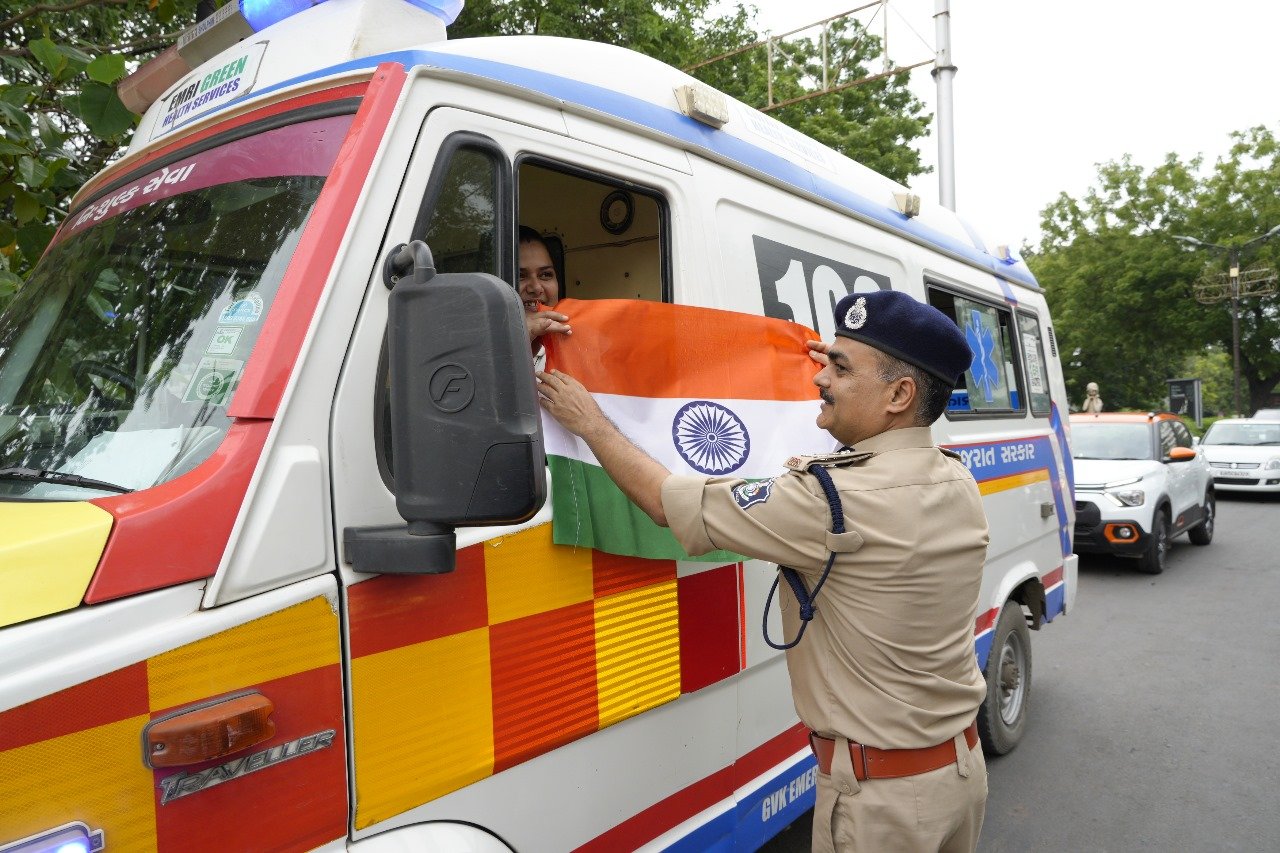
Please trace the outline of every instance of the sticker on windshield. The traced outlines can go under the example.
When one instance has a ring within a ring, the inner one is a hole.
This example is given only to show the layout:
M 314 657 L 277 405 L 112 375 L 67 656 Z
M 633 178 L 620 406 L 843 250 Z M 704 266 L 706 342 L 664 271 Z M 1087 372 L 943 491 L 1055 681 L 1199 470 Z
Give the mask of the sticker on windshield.
M 1023 333 L 1023 340 L 1024 355 L 1026 360 L 1031 393 L 1042 394 L 1047 392 L 1043 378 L 1043 369 L 1041 365 L 1039 349 L 1039 339 L 1037 334 Z
M 229 327 L 218 327 L 215 331 L 209 344 L 205 349 L 206 354 L 217 355 L 223 355 L 232 353 L 244 329 L 242 326 L 231 326 Z
M 255 323 L 261 319 L 264 307 L 263 298 L 255 292 L 250 293 L 236 300 L 222 310 L 218 322 L 222 324 L 230 324 L 243 325 Z
M 244 361 L 206 357 L 202 358 L 183 397 L 186 402 L 201 403 L 207 402 L 216 405 L 225 405 L 231 394 L 241 373 Z

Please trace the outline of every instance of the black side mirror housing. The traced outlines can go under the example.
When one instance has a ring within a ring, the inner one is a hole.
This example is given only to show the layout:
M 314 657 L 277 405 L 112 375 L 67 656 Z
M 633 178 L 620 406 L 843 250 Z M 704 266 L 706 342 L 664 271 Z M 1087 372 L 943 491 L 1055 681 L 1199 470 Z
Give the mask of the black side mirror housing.
M 436 274 L 427 245 L 417 241 L 394 251 L 387 261 L 387 283 L 391 288 L 388 327 L 393 473 L 397 507 L 408 526 L 345 529 L 346 556 L 357 572 L 436 573 L 452 571 L 455 563 L 454 527 L 520 523 L 533 516 L 546 500 L 545 458 L 538 401 L 521 301 L 510 284 L 484 273 Z

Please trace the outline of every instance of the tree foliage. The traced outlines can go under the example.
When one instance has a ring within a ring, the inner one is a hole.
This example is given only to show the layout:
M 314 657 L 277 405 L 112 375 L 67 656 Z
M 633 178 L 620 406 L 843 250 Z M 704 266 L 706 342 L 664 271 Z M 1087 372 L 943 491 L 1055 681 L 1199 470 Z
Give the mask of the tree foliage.
M 539 34 L 588 39 L 627 47 L 684 69 L 761 40 L 754 24 L 754 8 L 740 3 L 728 9 L 709 0 L 470 0 L 450 32 L 451 38 L 495 34 Z M 773 117 L 901 183 L 926 170 L 913 143 L 928 132 L 930 118 L 908 88 L 906 73 L 864 83 L 837 93 L 795 103 L 772 112 Z M 763 45 L 694 70 L 694 76 L 752 106 L 764 107 L 768 100 L 768 53 Z M 881 53 L 881 41 L 850 19 L 832 28 L 828 43 L 831 86 L 874 76 L 869 66 Z M 815 39 L 788 39 L 775 50 L 774 103 L 812 92 L 823 76 L 821 48 Z
M 12 293 L 20 279 L 41 255 L 76 188 L 114 156 L 127 140 L 137 120 L 119 101 L 115 85 L 129 70 L 167 45 L 195 18 L 196 0 L 49 0 L 37 4 L 26 0 L 0 0 L 0 303 Z
M 914 143 L 927 134 L 931 120 L 922 103 L 909 91 L 907 73 L 881 77 L 871 67 L 881 56 L 881 41 L 850 18 L 832 23 L 827 40 L 826 80 L 831 87 L 866 81 L 839 91 L 804 100 L 796 100 L 819 89 L 825 73 L 821 41 L 813 38 L 792 38 L 774 44 L 772 103 L 795 102 L 770 110 L 772 117 L 902 184 L 927 170 Z M 697 69 L 693 73 L 701 79 L 751 105 L 764 108 L 769 102 L 769 53 L 763 46 Z
M 1180 374 L 1187 359 L 1212 347 L 1231 353 L 1230 302 L 1207 305 L 1195 301 L 1196 283 L 1226 272 L 1226 252 L 1194 251 L 1172 237 L 1185 236 L 1224 247 L 1239 246 L 1280 223 L 1280 153 L 1272 132 L 1262 127 L 1231 134 L 1232 148 L 1208 169 L 1200 156 L 1185 161 L 1172 154 L 1152 170 L 1145 170 L 1126 157 L 1100 165 L 1096 184 L 1079 199 L 1062 194 L 1042 214 L 1043 243 L 1027 260 L 1045 290 L 1055 318 L 1071 400 L 1082 399 L 1086 382 L 1098 382 L 1109 408 L 1149 408 L 1158 406 L 1166 395 L 1165 380 Z M 1280 379 L 1280 304 L 1274 296 L 1240 301 L 1242 397 L 1250 411 L 1257 408 Z M 1245 252 L 1245 268 L 1255 264 L 1276 265 L 1280 240 L 1272 244 L 1259 243 Z

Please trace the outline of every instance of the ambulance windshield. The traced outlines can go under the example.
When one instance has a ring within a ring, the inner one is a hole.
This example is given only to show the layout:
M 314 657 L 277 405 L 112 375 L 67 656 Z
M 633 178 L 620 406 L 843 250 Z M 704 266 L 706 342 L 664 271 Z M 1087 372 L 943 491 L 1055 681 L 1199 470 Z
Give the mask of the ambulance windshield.
M 146 488 L 189 472 L 214 452 L 231 424 L 225 410 L 236 389 L 302 231 L 351 122 L 351 115 L 296 123 L 258 133 L 169 162 L 110 191 L 72 216 L 0 320 L 0 499 L 79 500 Z

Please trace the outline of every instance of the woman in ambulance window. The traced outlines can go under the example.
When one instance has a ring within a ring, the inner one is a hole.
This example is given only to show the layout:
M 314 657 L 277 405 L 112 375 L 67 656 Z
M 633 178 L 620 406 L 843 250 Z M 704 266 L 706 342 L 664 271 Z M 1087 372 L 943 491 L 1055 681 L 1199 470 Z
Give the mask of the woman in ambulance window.
M 545 309 L 553 308 L 561 299 L 560 284 L 547 244 L 535 229 L 522 225 L 519 229 L 518 261 L 519 273 L 517 289 L 525 309 L 525 323 L 534 357 L 535 370 L 543 370 L 545 363 L 545 350 L 539 340 L 546 334 L 570 334 L 571 330 L 567 323 L 568 317 L 558 312 Z

